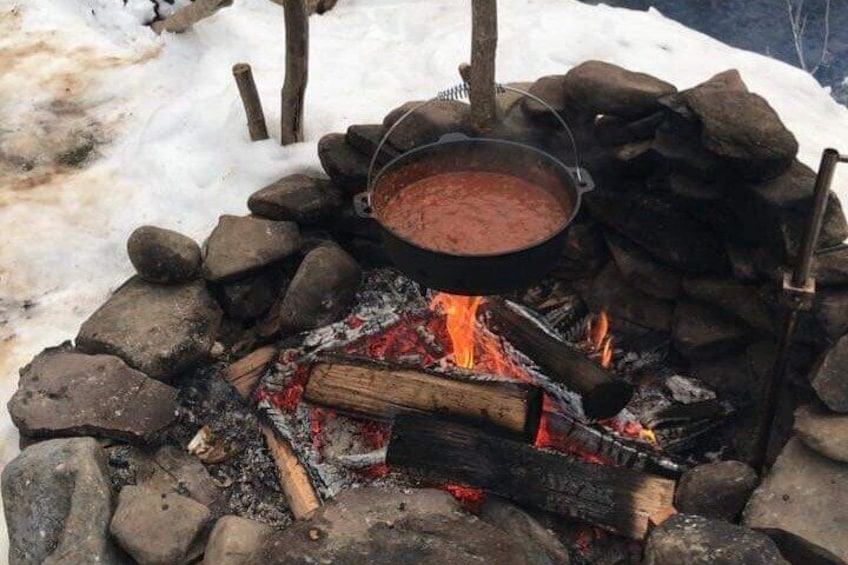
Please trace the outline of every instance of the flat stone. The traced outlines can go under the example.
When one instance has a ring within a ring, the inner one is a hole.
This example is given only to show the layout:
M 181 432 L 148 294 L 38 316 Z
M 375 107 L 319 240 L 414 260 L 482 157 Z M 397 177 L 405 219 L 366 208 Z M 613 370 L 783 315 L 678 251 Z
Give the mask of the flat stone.
M 747 284 L 741 283 L 731 278 L 707 277 L 688 277 L 683 280 L 683 290 L 688 296 L 705 303 L 716 307 L 724 313 L 737 319 L 758 330 L 767 334 L 777 334 L 777 323 L 767 305 L 763 287 L 757 284 Z
M 68 347 L 48 348 L 35 357 L 31 363 L 22 369 L 18 389 L 9 402 L 8 409 L 13 421 L 23 435 L 31 437 L 49 437 L 87 435 L 134 442 L 148 442 L 177 418 L 177 390 L 128 367 L 121 359 L 110 355 L 88 355 L 75 352 Z
M 209 509 L 189 498 L 178 495 L 162 493 L 135 486 L 126 486 L 120 491 L 117 507 L 109 528 L 112 535 L 122 547 L 141 565 L 156 565 L 165 563 L 179 565 L 191 562 L 201 554 L 206 540 L 206 530 L 211 518 Z
M 731 522 L 741 513 L 758 483 L 757 473 L 748 465 L 739 461 L 721 461 L 697 466 L 684 473 L 679 481 L 675 496 L 675 507 L 681 512 L 687 514 L 695 514 L 708 518 L 725 520 Z
M 300 174 L 293 174 L 282 178 L 251 195 L 248 200 L 248 207 L 253 214 L 273 220 L 297 222 L 301 225 L 309 225 L 333 216 L 343 205 L 343 193 L 328 180 Z
M 596 120 L 594 129 L 597 140 L 604 147 L 613 147 L 638 141 L 644 141 L 653 139 L 657 129 L 664 119 L 663 112 L 656 112 L 645 117 L 634 120 L 615 116 L 604 115 Z
M 839 413 L 848 413 L 848 335 L 840 338 L 834 345 L 824 352 L 811 372 L 811 383 L 819 398 L 832 410 Z
M 806 405 L 800 407 L 796 410 L 793 430 L 797 435 L 808 447 L 833 460 L 848 463 L 848 415 L 831 412 L 825 408 L 814 405 Z
M 294 333 L 328 324 L 340 319 L 352 304 L 363 270 L 351 256 L 335 244 L 320 245 L 308 253 L 301 263 L 285 293 L 272 308 L 261 332 L 266 335 L 273 335 L 281 331 Z
M 649 254 L 623 237 L 609 231 L 606 235 L 606 240 L 615 262 L 627 282 L 643 292 L 658 298 L 672 300 L 678 298 L 682 292 L 682 275 L 676 270 L 657 261 Z
M 324 170 L 333 182 L 337 186 L 352 194 L 365 190 L 367 184 L 367 180 L 371 157 L 358 151 L 346 142 L 346 134 L 332 133 L 324 136 L 318 142 L 318 156 Z
M 273 533 L 273 529 L 264 524 L 232 515 L 228 515 L 219 519 L 210 533 L 204 554 L 204 565 L 246 565 L 260 549 L 267 538 Z
M 565 75 L 551 75 L 541 77 L 531 84 L 528 92 L 533 95 L 543 100 L 555 110 L 559 113 L 565 113 L 569 110 L 567 101 L 565 97 Z M 548 120 L 554 119 L 549 109 L 542 104 L 530 97 L 526 97 L 522 103 L 522 108 L 526 115 L 532 118 Z
M 714 359 L 704 360 L 695 360 L 691 366 L 691 374 L 709 385 L 723 398 L 730 398 L 734 400 L 736 405 L 753 404 L 760 398 L 762 388 L 766 378 L 770 375 L 770 368 L 774 353 L 773 345 L 770 341 L 762 340 L 750 344 L 742 351 Z
M 193 279 L 198 275 L 201 262 L 201 253 L 198 244 L 190 238 L 177 232 L 153 226 L 143 226 L 136 229 L 130 236 L 127 243 L 127 250 L 130 260 L 140 277 L 150 282 L 166 284 L 183 282 Z
M 112 510 L 112 492 L 105 465 L 105 454 L 93 438 L 69 438 L 40 442 L 26 449 L 6 466 L 2 473 L 2 494 L 9 539 L 9 565 L 28 565 L 34 563 L 100 563 L 107 565 L 130 563 L 108 537 L 108 525 Z
M 442 136 L 449 133 L 470 133 L 470 107 L 467 103 L 459 101 L 436 101 L 419 108 L 407 116 L 389 135 L 389 140 L 392 146 L 403 152 L 436 141 Z M 393 110 L 384 118 L 383 125 L 387 129 L 393 126 L 410 110 L 422 102 L 412 100 Z
M 386 128 L 381 124 L 358 124 L 349 126 L 345 138 L 347 144 L 363 155 L 372 158 L 385 134 Z M 399 156 L 401 152 L 395 149 L 388 140 L 383 145 L 377 163 L 382 165 Z
M 217 225 L 204 245 L 203 274 L 208 281 L 221 282 L 235 280 L 246 276 L 262 268 L 278 262 L 290 256 L 300 248 L 300 235 L 297 223 L 286 221 L 276 221 L 255 217 L 242 217 L 221 215 Z
M 141 465 L 136 477 L 138 485 L 160 494 L 179 494 L 190 498 L 201 504 L 210 508 L 218 507 L 222 500 L 222 495 L 211 476 L 202 462 L 194 456 L 174 446 L 167 445 L 162 447 L 150 458 Z
M 681 302 L 675 307 L 672 333 L 672 337 L 675 349 L 689 359 L 707 359 L 714 358 L 741 348 L 749 341 L 751 337 L 749 329 L 719 314 L 712 309 L 703 305 L 687 302 Z
M 815 277 L 817 286 L 823 287 L 832 286 L 848 286 L 848 245 L 841 244 L 832 248 L 821 251 L 815 255 L 813 265 L 813 276 Z
M 343 564 L 366 563 L 377 565 L 412 563 L 424 565 L 457 565 L 471 563 L 484 563 L 494 565 L 543 565 L 561 563 L 538 549 L 528 552 L 524 541 L 517 540 L 523 533 L 500 528 L 460 511 L 456 502 L 444 491 L 416 489 L 401 491 L 376 488 L 361 488 L 343 492 L 330 502 L 321 507 L 310 521 L 297 522 L 285 530 L 273 534 L 259 553 L 249 563 L 257 565 L 303 565 L 322 562 Z
M 171 286 L 154 285 L 134 277 L 116 291 L 111 298 L 83 323 L 76 339 L 76 346 L 82 352 L 92 354 L 111 354 L 123 359 L 127 364 L 158 380 L 166 380 L 196 365 L 207 358 L 216 338 L 222 315 L 220 308 L 208 292 L 203 280 Z
M 684 97 L 694 92 L 719 91 L 726 91 L 749 92 L 748 88 L 737 69 L 730 69 L 715 75 L 703 83 L 690 90 L 683 92 Z
M 784 559 L 773 541 L 763 534 L 719 520 L 712 520 L 704 517 L 678 513 L 667 520 L 650 534 L 644 552 L 644 565 L 789 565 L 789 562 Z
M 570 557 L 567 550 L 555 535 L 522 509 L 506 500 L 491 494 L 487 494 L 480 512 L 480 519 L 491 525 L 514 535 L 515 539 L 521 544 L 525 553 L 533 556 L 533 563 L 543 563 L 551 559 L 558 565 L 569 565 Z
M 845 533 L 848 522 L 848 465 L 836 462 L 821 455 L 810 449 L 798 438 L 793 438 L 786 445 L 760 486 L 754 493 L 745 510 L 744 522 L 747 527 L 766 532 L 775 539 L 784 555 L 793 562 L 808 562 L 811 556 L 832 561 L 813 561 L 840 563 L 848 559 L 848 537 Z
M 217 288 L 216 295 L 221 306 L 228 317 L 237 320 L 251 321 L 262 317 L 270 308 L 278 297 L 285 289 L 289 279 L 280 269 L 269 268 L 239 280 L 220 284 Z
M 797 155 L 798 142 L 784 125 L 777 114 L 764 98 L 756 94 L 738 90 L 695 89 L 686 96 L 687 104 L 697 116 L 702 126 L 701 141 L 705 149 L 720 159 L 730 169 L 744 178 L 759 180 L 773 178 L 787 169 Z
M 601 61 L 587 61 L 571 69 L 566 75 L 564 81 L 565 98 L 583 111 L 592 115 L 611 115 L 627 117 L 642 117 L 660 110 L 659 97 L 676 92 L 676 88 L 670 84 L 647 74 L 635 72 Z
M 729 266 L 723 243 L 710 228 L 693 217 L 683 212 L 670 200 L 654 194 L 642 192 L 614 193 L 607 191 L 598 190 L 587 195 L 586 199 L 591 215 L 611 230 L 618 232 L 662 262 L 683 271 L 693 273 L 724 272 Z
M 614 262 L 610 262 L 594 279 L 588 293 L 583 297 L 594 312 L 604 310 L 609 314 L 614 323 L 623 320 L 644 328 L 662 331 L 670 331 L 672 319 L 673 306 L 671 302 L 661 300 L 642 292 L 635 288 L 628 285 Z

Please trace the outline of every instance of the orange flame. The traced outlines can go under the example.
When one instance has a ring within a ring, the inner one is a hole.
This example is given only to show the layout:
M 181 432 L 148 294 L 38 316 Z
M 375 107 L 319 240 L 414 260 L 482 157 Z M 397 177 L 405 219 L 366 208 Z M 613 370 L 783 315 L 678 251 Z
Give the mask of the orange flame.
M 430 308 L 434 310 L 439 309 L 445 314 L 447 321 L 447 330 L 453 345 L 454 360 L 457 366 L 468 369 L 474 368 L 475 353 L 476 313 L 478 308 L 482 301 L 482 297 L 460 296 L 443 293 L 438 293 L 431 302 Z
M 612 365 L 613 355 L 612 341 L 613 341 L 611 336 L 607 335 L 603 341 L 603 345 L 601 349 L 600 363 L 603 368 L 608 368 Z

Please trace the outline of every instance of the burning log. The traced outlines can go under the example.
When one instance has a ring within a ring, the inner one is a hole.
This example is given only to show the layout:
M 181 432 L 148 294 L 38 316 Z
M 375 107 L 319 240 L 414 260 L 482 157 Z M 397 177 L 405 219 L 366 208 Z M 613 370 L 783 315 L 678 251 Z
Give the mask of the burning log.
M 307 402 L 330 407 L 342 411 L 380 419 L 390 419 L 402 413 L 447 414 L 476 422 L 492 429 L 493 433 L 503 433 L 530 441 L 534 440 L 538 427 L 542 404 L 541 390 L 529 384 L 514 382 L 461 380 L 421 370 L 401 369 L 371 362 L 346 360 L 342 362 L 318 362 L 312 366 L 303 397 Z
M 387 455 L 387 464 L 412 469 L 430 478 L 468 484 L 520 503 L 590 522 L 615 533 L 636 539 L 643 539 L 647 533 L 651 518 L 661 515 L 672 507 L 675 482 L 628 469 L 580 462 L 566 456 L 491 435 L 482 430 L 455 423 L 417 415 L 405 415 L 397 418 L 393 428 Z
M 486 302 L 486 307 L 499 333 L 541 367 L 547 376 L 581 395 L 585 414 L 592 419 L 601 419 L 613 417 L 623 409 L 634 395 L 632 386 L 590 360 L 582 353 L 573 349 L 566 343 L 547 331 L 532 319 L 520 313 L 503 300 L 491 299 Z
M 249 398 L 253 391 L 258 380 L 266 369 L 277 355 L 277 348 L 273 346 L 266 346 L 256 350 L 227 367 L 223 374 L 224 378 L 232 385 L 243 398 Z

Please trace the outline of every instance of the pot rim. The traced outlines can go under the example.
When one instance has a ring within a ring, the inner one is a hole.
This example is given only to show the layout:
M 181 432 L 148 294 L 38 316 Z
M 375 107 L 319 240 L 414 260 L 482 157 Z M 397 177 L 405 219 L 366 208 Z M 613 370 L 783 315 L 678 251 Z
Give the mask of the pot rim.
M 560 235 L 569 226 L 580 211 L 582 195 L 594 189 L 594 184 L 588 171 L 580 167 L 569 167 L 560 160 L 547 152 L 527 144 L 508 140 L 483 137 L 470 137 L 460 133 L 445 134 L 437 141 L 417 147 L 394 158 L 385 165 L 376 175 L 365 193 L 358 194 L 355 199 L 365 200 L 366 214 L 394 237 L 410 245 L 430 252 L 461 259 L 496 258 L 526 251 L 546 244 Z M 575 203 L 570 215 L 566 216 L 562 223 L 546 237 L 523 246 L 498 252 L 457 254 L 424 246 L 399 234 L 385 225 L 373 212 L 371 196 L 383 176 L 389 171 L 397 167 L 399 162 L 413 157 L 423 151 L 444 145 L 469 142 L 492 143 L 511 146 L 524 151 L 530 151 L 542 157 L 567 174 L 571 180 L 575 195 Z

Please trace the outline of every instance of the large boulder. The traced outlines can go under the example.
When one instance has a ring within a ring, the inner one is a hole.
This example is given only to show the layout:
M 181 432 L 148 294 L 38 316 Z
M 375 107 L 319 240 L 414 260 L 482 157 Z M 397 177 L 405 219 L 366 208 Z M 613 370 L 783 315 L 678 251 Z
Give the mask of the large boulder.
M 824 352 L 811 373 L 811 383 L 819 397 L 831 410 L 841 413 L 848 413 L 848 335 L 842 337 L 830 348 Z
M 746 526 L 766 532 L 775 539 L 784 555 L 794 563 L 808 562 L 812 559 L 824 560 L 815 562 L 841 563 L 848 560 L 848 537 L 844 526 L 848 523 L 848 465 L 831 460 L 810 449 L 798 438 L 793 438 L 785 446 L 768 474 L 751 498 L 745 510 L 744 522 Z
M 788 561 L 783 558 L 776 545 L 765 535 L 723 521 L 685 514 L 677 514 L 667 520 L 659 527 L 652 532 L 645 547 L 644 565 L 789 565 Z
M 221 518 L 217 521 L 209 536 L 205 550 L 203 564 L 208 565 L 246 565 L 260 549 L 267 539 L 273 532 L 272 528 L 262 523 L 232 515 L 228 515 Z
M 797 435 L 808 447 L 833 460 L 848 463 L 848 415 L 835 413 L 817 405 L 806 405 L 798 408 L 795 413 L 794 430 Z
M 8 403 L 8 409 L 13 421 L 23 435 L 30 437 L 46 437 L 90 435 L 128 441 L 148 442 L 175 420 L 177 413 L 177 390 L 127 366 L 121 359 L 110 355 L 88 355 L 74 352 L 68 346 L 43 350 L 31 363 L 22 369 L 19 388 Z
M 602 61 L 588 61 L 571 69 L 565 76 L 563 83 L 566 99 L 585 113 L 595 116 L 601 114 L 628 117 L 642 117 L 660 110 L 659 97 L 676 92 L 676 87 L 650 75 L 631 71 Z
M 112 492 L 105 465 L 105 454 L 93 438 L 72 438 L 44 441 L 27 448 L 4 468 L 2 475 L 2 494 L 9 539 L 9 565 L 27 565 L 35 563 L 71 564 L 84 563 L 100 563 L 104 565 L 131 563 L 111 541 L 108 534 L 108 526 L 112 510 Z
M 333 216 L 343 205 L 343 193 L 326 179 L 312 177 L 302 174 L 293 174 L 282 178 L 251 195 L 248 200 L 248 207 L 253 214 L 273 220 L 297 222 L 302 225 L 308 225 Z
M 299 230 L 297 224 L 287 221 L 276 221 L 255 217 L 242 217 L 222 215 L 217 225 L 204 245 L 203 274 L 206 279 L 213 282 L 222 282 L 236 280 L 289 257 L 299 249 L 301 243 Z
M 116 291 L 114 295 L 83 323 L 76 339 L 76 347 L 83 352 L 93 354 L 111 354 L 123 359 L 127 364 L 158 380 L 167 380 L 206 359 L 215 341 L 222 315 L 221 309 L 208 292 L 203 281 L 166 286 L 151 284 L 134 277 Z
M 401 491 L 376 488 L 363 488 L 343 492 L 331 502 L 321 507 L 311 521 L 296 523 L 287 529 L 272 535 L 261 550 L 249 563 L 267 565 L 283 564 L 292 565 L 319 563 L 390 565 L 403 562 L 425 565 L 456 565 L 479 562 L 494 565 L 540 565 L 562 563 L 537 547 L 529 553 L 523 540 L 523 532 L 503 529 L 460 511 L 456 502 L 444 491 L 414 489 Z
M 421 104 L 420 100 L 406 103 L 390 112 L 384 119 L 383 126 L 388 129 L 397 124 L 390 134 L 388 139 L 392 146 L 403 152 L 407 151 L 419 146 L 437 141 L 442 135 L 449 133 L 470 133 L 470 106 L 466 103 L 459 101 L 438 101 L 427 104 L 414 111 L 399 123 L 397 122 L 409 111 Z
M 201 262 L 201 249 L 194 240 L 177 232 L 153 226 L 143 226 L 136 229 L 130 236 L 127 243 L 128 256 L 140 277 L 150 282 L 166 284 L 184 282 L 192 279 L 198 274 Z
M 295 332 L 311 329 L 339 320 L 351 305 L 362 275 L 362 269 L 351 256 L 335 244 L 329 243 L 317 247 L 308 253 L 301 263 L 290 284 L 283 295 L 272 308 L 262 332 L 267 335 L 273 335 L 280 331 Z
M 695 514 L 709 518 L 732 521 L 740 514 L 758 483 L 757 473 L 748 465 L 739 461 L 722 461 L 697 466 L 689 470 L 680 478 L 675 495 L 675 508 L 686 514 Z
M 158 492 L 135 486 L 126 486 L 120 491 L 117 507 L 109 527 L 110 532 L 118 542 L 140 565 L 183 564 L 192 562 L 202 553 L 211 519 L 210 509 L 185 496 Z

